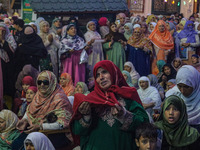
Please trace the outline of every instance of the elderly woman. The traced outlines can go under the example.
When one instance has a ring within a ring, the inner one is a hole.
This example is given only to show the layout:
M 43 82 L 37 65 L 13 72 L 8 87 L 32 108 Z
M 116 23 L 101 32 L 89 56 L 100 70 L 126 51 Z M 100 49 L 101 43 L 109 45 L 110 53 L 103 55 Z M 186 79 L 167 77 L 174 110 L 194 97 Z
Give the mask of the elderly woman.
M 126 22 L 126 15 L 123 13 L 119 13 L 119 15 L 118 13 L 116 17 L 117 21 L 116 22 L 118 31 L 120 31 L 118 32 L 123 34 L 125 32 L 124 27 L 124 26 Z M 119 19 L 119 23 L 118 21 Z
M 133 34 L 133 36 L 129 38 L 127 48 L 129 54 L 128 56 L 128 60 L 132 62 L 135 67 L 135 68 L 141 76 L 144 76 L 150 74 L 150 54 L 152 50 L 152 46 L 150 42 L 144 35 L 141 28 L 135 28 Z
M 78 93 L 85 94 L 83 95 L 88 95 L 90 92 L 89 93 L 88 88 L 86 84 L 87 83 L 82 82 L 78 82 L 76 85 L 75 90 L 75 94 Z
M 103 47 L 105 51 L 106 55 L 106 59 L 112 61 L 122 72 L 123 68 L 123 65 L 125 61 L 125 54 L 124 47 L 126 43 L 126 39 L 123 34 L 119 33 L 117 27 L 118 26 L 114 23 L 111 23 L 110 26 L 110 31 L 108 35 L 106 35 L 106 43 L 103 44 Z
M 86 96 L 79 94 L 75 94 L 74 109 L 74 116 L 71 122 L 72 132 L 76 135 L 80 135 L 80 145 L 82 150 L 87 150 L 95 148 L 97 150 L 107 149 L 112 150 L 116 149 L 121 150 L 129 150 L 136 149 L 136 146 L 134 142 L 134 133 L 136 128 L 142 123 L 148 121 L 148 117 L 141 104 L 139 97 L 135 88 L 133 87 L 129 87 L 123 77 L 122 73 L 116 65 L 110 61 L 106 60 L 99 62 L 95 65 L 94 69 L 95 87 L 93 92 Z
M 70 75 L 71 74 L 66 73 L 62 73 L 60 77 L 60 84 L 66 95 L 69 96 L 73 95 L 74 91 L 75 88 L 74 88 L 72 79 Z
M 137 90 L 140 98 L 145 109 L 149 114 L 152 118 L 153 114 L 154 114 L 160 111 L 161 107 L 161 98 L 159 93 L 157 89 L 154 87 L 150 85 L 150 81 L 148 77 L 144 76 L 143 76 L 139 79 L 138 83 L 139 85 L 139 89 Z
M 70 119 L 71 119 L 72 113 L 72 107 L 66 95 L 62 89 L 57 83 L 57 81 L 56 77 L 52 72 L 48 71 L 44 71 L 39 74 L 39 75 L 37 79 L 37 86 L 38 90 L 33 100 L 29 106 L 28 106 L 25 114 L 21 121 L 18 124 L 18 129 L 21 130 L 27 130 L 24 132 L 29 133 L 34 131 L 45 130 L 57 130 L 61 129 L 68 128 Z M 70 138 L 69 135 L 68 138 Z
M 88 31 L 86 32 L 84 36 L 86 41 L 88 45 L 92 45 L 92 51 L 90 55 L 89 54 L 88 62 L 87 67 L 88 65 L 89 73 L 89 77 L 93 77 L 93 74 L 92 73 L 94 65 L 98 62 L 102 60 L 104 60 L 104 56 L 103 51 L 102 42 L 104 42 L 104 40 L 102 40 L 100 34 L 96 31 L 96 27 L 95 22 L 91 21 L 88 22 L 86 27 Z
M 55 149 L 51 142 L 43 133 L 37 132 L 32 132 L 34 133 L 30 133 L 25 140 L 24 143 L 25 150 L 55 150 Z
M 191 20 L 187 21 L 185 25 L 183 30 L 177 35 L 179 40 L 179 49 L 180 57 L 182 58 L 189 59 L 186 62 L 189 64 L 191 64 L 191 57 L 194 53 L 195 55 L 196 48 L 200 46 L 200 42 L 199 37 L 197 33 L 194 29 L 194 25 L 193 21 L 189 21 Z M 181 53 L 184 52 L 186 53 Z
M 62 40 L 61 42 L 60 53 L 59 55 L 61 55 L 62 73 L 69 73 L 71 76 L 74 84 L 75 86 L 77 82 L 82 81 L 84 82 L 85 80 L 85 63 L 81 63 L 80 65 L 80 60 L 81 54 L 83 50 L 87 50 L 89 49 L 91 45 L 87 45 L 84 40 L 84 39 L 80 37 L 77 34 L 76 26 L 73 24 L 69 24 L 66 29 L 66 35 Z
M 186 105 L 183 100 L 179 97 L 173 95 L 167 98 L 166 98 L 163 105 L 161 114 L 158 120 L 155 124 L 157 127 L 163 131 L 162 144 L 161 149 L 164 150 L 173 150 L 171 149 L 178 150 L 193 150 L 197 149 L 200 145 L 200 136 L 197 130 L 188 125 L 188 117 L 187 112 Z
M 199 132 L 200 130 L 200 109 L 199 111 L 200 105 L 199 101 L 200 95 L 200 85 L 199 83 L 200 79 L 200 75 L 198 71 L 192 66 L 188 65 L 185 65 L 179 69 L 177 73 L 176 80 L 176 82 L 177 86 L 174 86 L 172 89 L 168 90 L 172 92 L 166 96 L 175 95 L 176 95 L 184 100 L 185 103 L 187 108 L 188 120 L 189 124 L 194 127 L 198 129 Z
M 12 111 L 3 109 L 3 110 L 0 111 L 0 146 L 1 150 L 11 150 L 11 148 L 12 142 L 20 136 L 20 132 L 16 129 L 16 125 L 18 121 L 18 118 Z
M 5 94 L 10 94 L 8 95 L 13 96 L 14 92 L 14 80 L 13 76 L 14 72 L 13 73 L 14 67 L 14 53 L 17 46 L 17 45 L 13 37 L 5 23 L 0 23 L 0 43 L 1 47 L 0 54 L 0 109 L 4 108 L 3 107 L 3 90 Z
M 59 65 L 59 61 L 57 57 L 58 50 L 60 46 L 59 40 L 58 42 L 56 39 L 56 35 L 52 32 L 50 30 L 50 26 L 48 22 L 47 21 L 43 21 L 41 22 L 40 23 L 40 32 L 39 36 L 40 36 L 47 50 L 49 55 L 50 55 L 50 59 L 53 69 L 54 74 L 58 77 L 58 73 L 59 71 L 58 69 Z M 50 64 L 45 64 L 45 61 L 40 63 L 42 72 L 44 70 L 48 70 L 49 66 L 48 65 Z M 48 59 L 48 58 L 49 57 L 45 58 Z

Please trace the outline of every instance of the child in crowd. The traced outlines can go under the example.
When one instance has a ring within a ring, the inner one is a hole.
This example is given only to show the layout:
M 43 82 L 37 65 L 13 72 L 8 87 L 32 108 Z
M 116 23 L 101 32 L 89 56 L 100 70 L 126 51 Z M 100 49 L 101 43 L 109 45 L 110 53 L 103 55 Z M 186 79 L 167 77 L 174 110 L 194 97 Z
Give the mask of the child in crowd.
M 136 134 L 135 141 L 138 148 L 138 150 L 158 150 L 157 145 L 157 139 L 158 135 L 157 128 L 153 125 L 150 123 L 145 123 L 143 124 L 136 129 Z
M 24 115 L 26 111 L 27 106 L 31 103 L 37 91 L 37 87 L 35 86 L 30 86 L 27 91 L 26 94 L 26 100 L 25 98 L 21 105 L 19 109 L 18 116 L 20 120 Z

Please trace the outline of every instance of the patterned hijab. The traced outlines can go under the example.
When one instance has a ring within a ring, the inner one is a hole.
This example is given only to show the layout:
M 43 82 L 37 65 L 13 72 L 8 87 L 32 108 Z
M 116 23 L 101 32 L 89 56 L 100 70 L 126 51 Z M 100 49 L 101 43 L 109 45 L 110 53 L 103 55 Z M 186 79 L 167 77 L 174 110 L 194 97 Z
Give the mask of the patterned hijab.
M 72 79 L 70 74 L 66 73 L 62 73 L 61 76 L 62 77 L 64 77 L 67 81 L 65 86 L 63 87 L 62 88 L 67 96 L 69 96 L 74 92 L 74 88 Z
M 87 90 L 89 89 L 88 88 L 86 84 L 87 83 L 81 82 L 77 82 L 76 86 L 80 85 L 82 87 L 83 91 L 83 93 L 81 94 L 87 95 L 91 92 Z
M 169 145 L 170 145 L 170 149 L 168 150 L 174 150 L 178 147 L 181 147 L 189 145 L 193 143 L 199 138 L 199 134 L 197 130 L 196 129 L 189 126 L 188 123 L 188 118 L 187 113 L 186 106 L 183 100 L 180 98 L 174 95 L 172 95 L 165 99 L 162 109 L 160 117 L 158 120 L 159 121 L 155 123 L 156 126 L 164 131 L 164 134 Z M 177 122 L 173 124 L 169 124 L 167 120 L 165 118 L 165 112 L 168 106 L 171 106 L 169 105 L 174 105 L 180 112 L 180 116 L 178 121 Z
M 166 27 L 166 23 L 162 20 L 159 20 L 157 23 L 156 27 L 155 28 L 150 35 L 149 38 L 152 42 L 154 44 L 159 48 L 162 49 L 166 50 L 171 49 L 175 48 L 174 47 L 174 42 L 173 38 L 171 34 L 167 29 Z M 161 25 L 164 25 L 165 29 L 165 31 L 164 32 L 160 32 L 159 30 L 159 26 Z

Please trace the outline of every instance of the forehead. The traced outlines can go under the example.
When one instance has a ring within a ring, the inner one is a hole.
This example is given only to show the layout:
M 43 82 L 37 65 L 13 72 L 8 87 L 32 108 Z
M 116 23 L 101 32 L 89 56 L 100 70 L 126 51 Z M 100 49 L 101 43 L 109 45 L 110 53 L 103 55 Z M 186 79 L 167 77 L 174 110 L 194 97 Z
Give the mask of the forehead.
M 44 76 L 40 76 L 39 75 L 38 80 L 48 80 L 48 77 Z
M 100 72 L 105 71 L 105 69 L 100 67 L 100 68 L 97 69 L 97 73 L 102 73 Z

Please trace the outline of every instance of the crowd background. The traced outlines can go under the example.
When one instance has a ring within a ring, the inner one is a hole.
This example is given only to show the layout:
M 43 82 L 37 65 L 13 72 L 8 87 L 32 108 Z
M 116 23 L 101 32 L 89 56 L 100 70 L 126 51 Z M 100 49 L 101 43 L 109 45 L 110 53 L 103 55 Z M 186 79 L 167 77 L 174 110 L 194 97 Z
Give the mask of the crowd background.
M 72 145 L 80 145 L 82 149 L 138 149 L 142 150 L 148 147 L 152 149 L 193 149 L 199 145 L 200 118 L 200 102 L 200 64 L 199 60 L 200 50 L 200 16 L 196 13 L 185 19 L 182 14 L 176 13 L 169 16 L 160 15 L 136 16 L 132 14 L 119 13 L 112 19 L 116 22 L 111 22 L 105 17 L 92 19 L 84 26 L 87 32 L 83 33 L 80 29 L 78 18 L 72 16 L 65 25 L 58 17 L 49 22 L 39 16 L 35 22 L 27 24 L 17 16 L 8 16 L 2 13 L 0 23 L 0 102 L 0 149 L 29 149 L 33 148 L 38 149 L 72 149 Z M 55 131 L 56 133 L 47 136 L 37 131 L 46 131 L 44 130 Z M 152 124 L 142 124 L 148 121 Z M 141 141 L 146 139 L 146 143 Z

